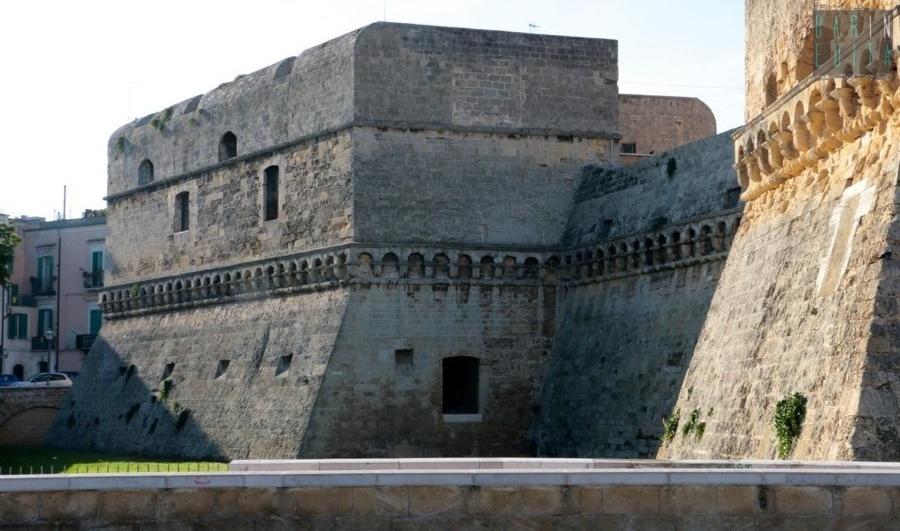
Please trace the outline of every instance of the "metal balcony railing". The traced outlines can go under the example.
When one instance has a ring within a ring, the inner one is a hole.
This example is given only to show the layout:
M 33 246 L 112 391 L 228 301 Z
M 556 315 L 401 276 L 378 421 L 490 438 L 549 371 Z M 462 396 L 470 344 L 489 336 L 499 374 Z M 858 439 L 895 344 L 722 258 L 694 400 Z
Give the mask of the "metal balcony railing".
M 98 288 L 103 287 L 104 275 L 103 269 L 95 271 L 84 271 L 82 274 L 84 282 L 84 287 L 87 289 L 94 289 Z
M 32 295 L 36 296 L 50 296 L 56 294 L 55 283 L 58 277 L 52 276 L 48 278 L 31 277 L 30 279 Z
M 31 342 L 31 350 L 36 351 L 46 351 L 51 349 L 54 345 L 41 336 L 32 337 Z
M 76 337 L 76 349 L 80 350 L 84 352 L 88 352 L 91 348 L 97 336 L 96 334 L 77 334 Z

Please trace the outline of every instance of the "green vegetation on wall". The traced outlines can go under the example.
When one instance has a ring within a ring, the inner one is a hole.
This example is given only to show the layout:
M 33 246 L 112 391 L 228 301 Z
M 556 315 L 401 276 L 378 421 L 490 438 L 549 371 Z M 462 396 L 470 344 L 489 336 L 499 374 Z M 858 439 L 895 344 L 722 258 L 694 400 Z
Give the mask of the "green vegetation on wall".
M 795 443 L 801 432 L 806 413 L 807 398 L 798 392 L 785 397 L 777 403 L 774 421 L 777 439 L 777 446 L 778 458 L 786 459 L 790 456 Z

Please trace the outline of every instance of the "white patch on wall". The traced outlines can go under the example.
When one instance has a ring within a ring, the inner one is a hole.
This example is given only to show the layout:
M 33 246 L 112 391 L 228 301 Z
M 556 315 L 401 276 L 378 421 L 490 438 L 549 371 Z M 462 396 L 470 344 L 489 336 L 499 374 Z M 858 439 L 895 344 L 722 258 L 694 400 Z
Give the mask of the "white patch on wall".
M 826 256 L 821 260 L 816 285 L 817 294 L 833 292 L 846 271 L 852 251 L 854 237 L 862 217 L 873 210 L 875 202 L 875 189 L 867 178 L 846 189 L 832 212 L 830 223 L 832 234 L 831 241 Z

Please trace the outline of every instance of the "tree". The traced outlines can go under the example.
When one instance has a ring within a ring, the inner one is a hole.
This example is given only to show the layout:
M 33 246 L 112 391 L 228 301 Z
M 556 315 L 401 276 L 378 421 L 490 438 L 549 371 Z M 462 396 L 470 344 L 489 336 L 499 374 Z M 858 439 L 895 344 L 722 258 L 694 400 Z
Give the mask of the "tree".
M 22 240 L 16 233 L 13 225 L 6 223 L 0 223 L 0 286 L 6 285 L 12 272 L 12 266 L 15 246 Z

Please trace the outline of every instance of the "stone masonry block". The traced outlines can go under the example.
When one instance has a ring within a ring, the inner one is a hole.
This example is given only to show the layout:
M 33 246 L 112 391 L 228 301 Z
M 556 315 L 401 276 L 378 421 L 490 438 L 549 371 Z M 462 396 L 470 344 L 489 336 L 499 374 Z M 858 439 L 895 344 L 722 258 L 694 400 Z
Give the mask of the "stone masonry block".
M 20 493 L 11 492 L 0 494 L 0 522 L 7 524 L 26 524 L 37 521 L 40 516 L 40 502 L 42 494 L 36 493 Z
M 777 486 L 772 489 L 774 495 L 775 511 L 780 514 L 805 515 L 828 515 L 834 512 L 831 489 L 817 487 L 807 487 Z
M 46 521 L 63 522 L 78 522 L 89 521 L 97 519 L 99 492 L 95 491 L 60 491 L 41 494 L 41 519 Z
M 203 520 L 211 514 L 215 506 L 216 492 L 211 489 L 178 489 L 161 491 L 160 496 L 158 516 L 159 520 L 192 521 Z
M 716 512 L 716 488 L 704 486 L 680 486 L 663 488 L 660 493 L 660 512 L 664 514 L 677 515 L 693 515 L 712 514 Z
M 892 509 L 892 504 L 891 493 L 884 489 L 854 487 L 850 487 L 840 493 L 840 499 L 841 515 L 854 516 L 862 515 L 871 516 L 886 515 L 891 513 Z
M 99 491 L 98 513 L 100 521 L 122 523 L 146 521 L 155 519 L 158 502 L 159 492 L 154 490 L 143 490 L 139 491 Z
M 656 514 L 660 512 L 661 487 L 620 486 L 606 488 L 602 495 L 603 512 L 607 514 Z

